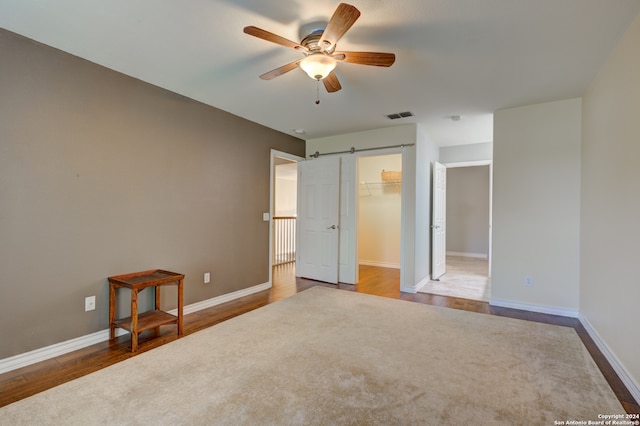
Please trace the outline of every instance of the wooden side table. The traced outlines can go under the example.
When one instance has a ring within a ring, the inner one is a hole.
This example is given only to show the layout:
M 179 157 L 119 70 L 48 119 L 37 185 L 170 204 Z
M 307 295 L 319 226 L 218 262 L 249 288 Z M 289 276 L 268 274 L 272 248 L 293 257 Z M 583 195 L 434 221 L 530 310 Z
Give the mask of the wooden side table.
M 161 325 L 177 323 L 177 335 L 183 335 L 183 291 L 184 275 L 178 273 L 162 270 L 150 270 L 141 272 L 109 277 L 109 310 L 110 340 L 115 339 L 115 328 L 123 328 L 131 333 L 131 349 L 134 353 L 138 348 L 138 333 L 154 328 L 158 330 Z M 178 299 L 177 316 L 160 310 L 161 303 L 159 287 L 166 285 L 177 285 Z M 131 316 L 116 320 L 116 292 L 117 288 L 127 288 L 131 290 Z M 138 314 L 138 295 L 139 291 L 148 287 L 154 287 L 155 295 L 155 305 L 153 310 Z

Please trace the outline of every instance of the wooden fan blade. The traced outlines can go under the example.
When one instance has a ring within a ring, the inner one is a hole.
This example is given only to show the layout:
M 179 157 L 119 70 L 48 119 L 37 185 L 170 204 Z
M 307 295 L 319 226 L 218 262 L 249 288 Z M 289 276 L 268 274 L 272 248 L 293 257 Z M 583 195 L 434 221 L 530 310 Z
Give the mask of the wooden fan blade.
M 339 81 L 335 73 L 332 71 L 329 75 L 322 80 L 324 84 L 325 88 L 329 93 L 336 92 L 342 89 Z
M 337 43 L 342 37 L 351 27 L 360 16 L 360 11 L 353 6 L 345 3 L 340 3 L 323 32 L 318 44 L 322 50 L 326 50 Z
M 307 51 L 307 48 L 297 43 L 265 30 L 259 28 L 254 26 L 248 26 L 243 29 L 244 33 L 260 38 L 267 41 L 300 51 Z
M 301 60 L 299 60 L 287 64 L 270 71 L 259 76 L 262 80 L 270 80 L 281 75 L 286 73 L 298 67 Z
M 395 61 L 395 54 L 391 53 L 369 52 L 336 52 L 331 56 L 340 62 L 345 62 L 366 65 L 388 67 L 392 65 Z

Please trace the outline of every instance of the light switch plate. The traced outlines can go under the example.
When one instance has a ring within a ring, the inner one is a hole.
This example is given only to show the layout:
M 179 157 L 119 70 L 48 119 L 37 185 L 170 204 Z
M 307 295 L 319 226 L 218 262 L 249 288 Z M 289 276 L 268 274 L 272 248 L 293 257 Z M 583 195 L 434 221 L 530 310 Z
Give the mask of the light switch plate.
M 263 221 L 268 222 L 270 219 L 270 214 L 268 212 L 264 212 L 263 215 Z

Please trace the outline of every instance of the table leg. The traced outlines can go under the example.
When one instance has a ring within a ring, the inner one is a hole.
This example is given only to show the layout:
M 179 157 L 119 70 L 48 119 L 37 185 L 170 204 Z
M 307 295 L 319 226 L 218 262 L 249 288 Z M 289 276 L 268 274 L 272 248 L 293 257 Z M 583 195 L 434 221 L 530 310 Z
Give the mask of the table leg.
M 109 324 L 110 332 L 109 336 L 110 340 L 115 340 L 115 328 L 114 324 L 115 318 L 115 286 L 110 283 L 109 288 Z
M 132 289 L 131 292 L 131 340 L 132 352 L 136 352 L 138 347 L 138 289 Z
M 184 302 L 183 297 L 183 279 L 180 279 L 178 283 L 178 305 L 177 309 L 178 313 L 178 322 L 177 326 L 178 330 L 178 335 L 182 335 L 183 333 L 183 306 Z
M 154 288 L 155 300 L 155 304 L 154 309 L 156 310 L 160 310 L 161 304 L 161 290 L 160 286 L 156 285 Z M 160 326 L 156 327 L 155 327 L 154 331 L 156 336 L 159 336 L 160 332 Z

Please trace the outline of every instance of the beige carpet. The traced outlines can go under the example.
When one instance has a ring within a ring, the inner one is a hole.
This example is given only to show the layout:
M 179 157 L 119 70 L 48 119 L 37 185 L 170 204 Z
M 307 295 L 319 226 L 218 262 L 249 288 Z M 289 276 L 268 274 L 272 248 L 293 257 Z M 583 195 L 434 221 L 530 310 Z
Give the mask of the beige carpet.
M 454 424 L 554 424 L 555 420 L 597 420 L 597 415 L 625 412 L 573 329 L 462 311 L 321 287 L 315 287 L 104 369 L 0 409 L 0 425 L 143 425 L 203 425 L 253 425 L 407 424 L 431 425 Z
M 490 280 L 488 277 L 488 260 L 486 259 L 456 256 L 446 256 L 446 273 L 440 277 L 439 281 L 430 281 L 418 291 L 418 292 L 483 301 L 488 302 L 490 298 Z

